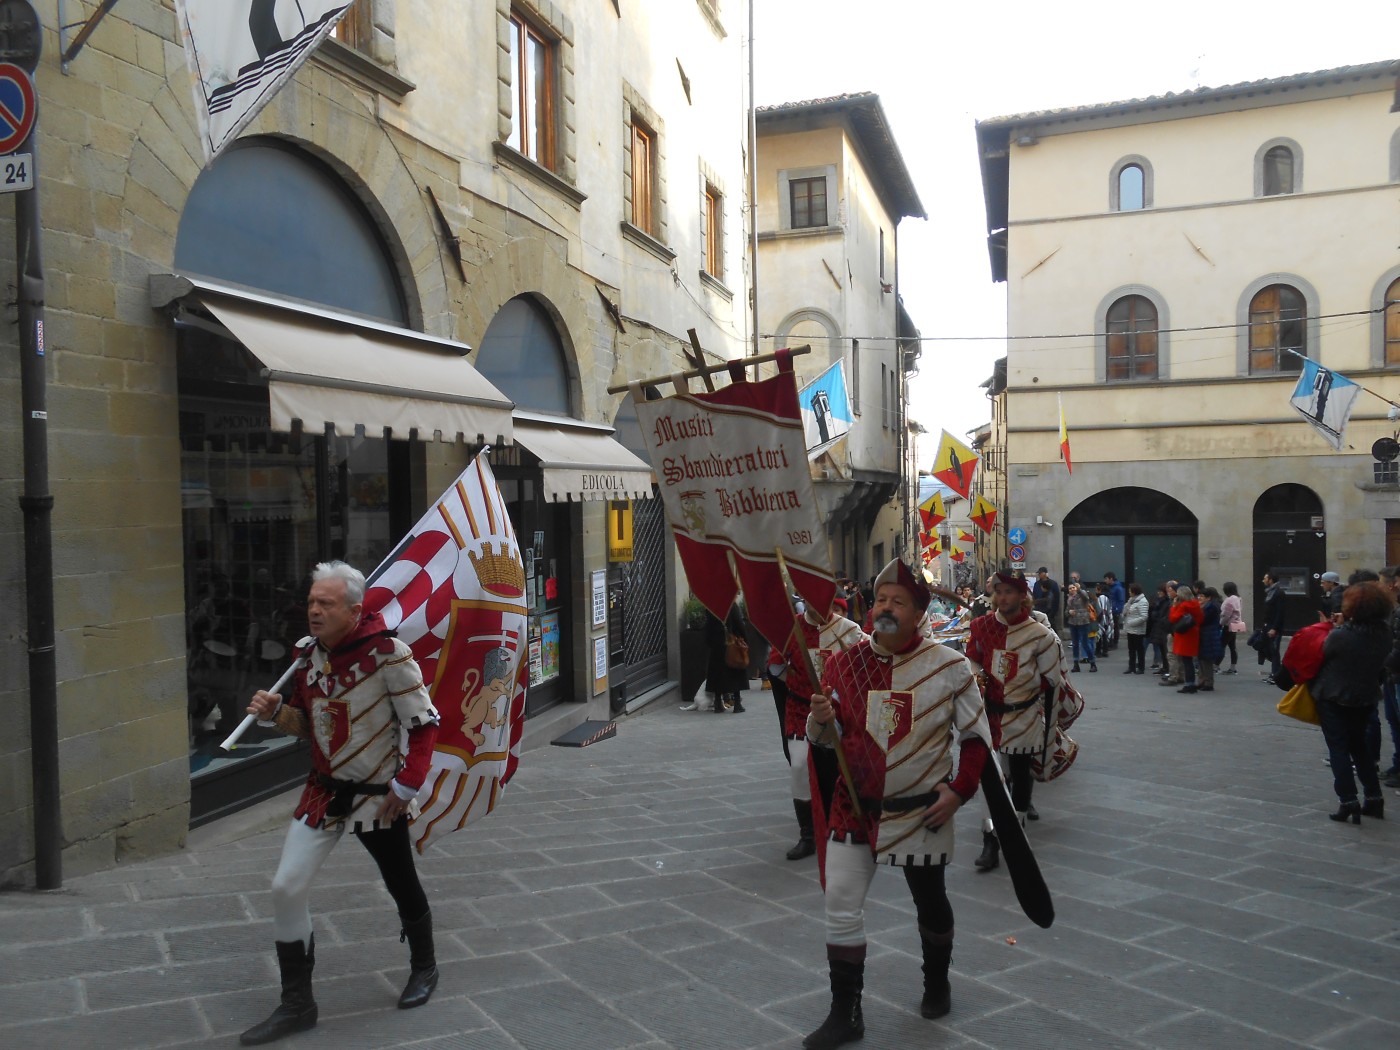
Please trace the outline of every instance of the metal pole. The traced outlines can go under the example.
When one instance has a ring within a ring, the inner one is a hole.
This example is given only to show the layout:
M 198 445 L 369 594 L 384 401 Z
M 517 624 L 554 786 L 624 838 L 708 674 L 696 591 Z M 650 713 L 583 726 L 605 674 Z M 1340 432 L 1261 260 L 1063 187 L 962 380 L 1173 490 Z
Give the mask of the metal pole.
M 757 0 L 748 0 L 748 149 L 750 221 L 750 295 L 752 306 L 752 355 L 758 358 L 760 351 L 760 336 L 758 298 L 758 240 L 756 188 L 757 184 L 756 129 L 754 35 L 755 17 L 754 10 Z
M 24 486 L 20 501 L 24 524 L 31 748 L 36 885 L 41 890 L 61 887 L 61 826 L 51 521 L 53 496 L 49 493 L 44 318 L 45 287 L 42 260 L 37 166 L 37 131 L 32 131 L 18 152 L 30 154 L 34 188 L 15 194 L 15 218 L 24 456 Z

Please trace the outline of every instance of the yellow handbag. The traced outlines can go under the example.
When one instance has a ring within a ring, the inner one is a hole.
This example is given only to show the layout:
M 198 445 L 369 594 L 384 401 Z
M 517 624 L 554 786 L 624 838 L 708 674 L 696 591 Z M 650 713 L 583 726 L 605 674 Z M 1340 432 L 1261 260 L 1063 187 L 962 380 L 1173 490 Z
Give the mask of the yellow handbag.
M 1282 698 L 1276 707 L 1280 713 L 1292 718 L 1318 726 L 1320 722 L 1315 702 L 1306 683 L 1296 683 Z

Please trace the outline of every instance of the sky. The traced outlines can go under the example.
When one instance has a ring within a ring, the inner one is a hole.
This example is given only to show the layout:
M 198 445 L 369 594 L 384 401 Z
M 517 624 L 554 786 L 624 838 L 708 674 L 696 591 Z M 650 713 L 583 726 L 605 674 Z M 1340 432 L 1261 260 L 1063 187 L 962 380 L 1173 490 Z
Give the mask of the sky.
M 755 102 L 766 105 L 865 91 L 877 92 L 929 220 L 904 219 L 899 228 L 899 283 L 905 306 L 922 335 L 946 338 L 924 343 L 919 375 L 911 381 L 910 415 L 932 433 L 920 442 L 920 459 L 931 463 L 941 428 L 961 437 L 990 418 L 990 405 L 980 387 L 1005 351 L 1004 340 L 945 340 L 954 336 L 1002 337 L 1005 333 L 1005 286 L 991 281 L 974 121 L 1021 112 L 1108 102 L 1400 58 L 1400 9 L 1393 0 L 1331 0 L 1324 4 L 1283 4 L 1271 12 L 1240 0 L 1183 0 L 1161 7 L 1083 0 L 1052 4 L 1018 1 L 949 4 L 943 0 L 755 0 Z

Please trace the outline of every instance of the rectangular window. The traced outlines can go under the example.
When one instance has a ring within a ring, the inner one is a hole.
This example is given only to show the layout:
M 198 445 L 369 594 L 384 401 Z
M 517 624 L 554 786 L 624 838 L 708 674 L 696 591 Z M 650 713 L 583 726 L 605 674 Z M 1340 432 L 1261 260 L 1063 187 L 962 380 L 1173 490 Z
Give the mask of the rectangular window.
M 706 273 L 717 279 L 722 279 L 724 274 L 723 261 L 724 257 L 722 211 L 722 195 L 711 184 L 706 184 L 704 196 L 703 235 L 704 268 Z
M 655 235 L 654 224 L 653 191 L 655 174 L 654 159 L 655 136 L 649 129 L 634 120 L 632 127 L 632 148 L 631 152 L 632 172 L 632 225 L 649 234 Z
M 371 50 L 372 34 L 372 3 L 366 0 L 353 4 L 332 30 L 332 36 L 347 46 L 366 54 Z
M 861 375 L 860 346 L 858 340 L 852 339 L 852 346 L 850 376 L 850 385 L 851 407 L 854 415 L 861 415 Z
M 514 111 L 511 131 L 507 141 L 508 145 L 545 167 L 554 170 L 555 44 L 513 10 L 509 22 L 510 59 L 514 77 L 513 90 Z
M 826 178 L 822 176 L 811 178 L 795 179 L 789 180 L 790 206 L 792 229 L 822 227 L 828 225 L 827 208 L 827 191 Z
M 881 364 L 881 420 L 883 429 L 889 429 L 890 423 L 890 410 L 887 365 Z

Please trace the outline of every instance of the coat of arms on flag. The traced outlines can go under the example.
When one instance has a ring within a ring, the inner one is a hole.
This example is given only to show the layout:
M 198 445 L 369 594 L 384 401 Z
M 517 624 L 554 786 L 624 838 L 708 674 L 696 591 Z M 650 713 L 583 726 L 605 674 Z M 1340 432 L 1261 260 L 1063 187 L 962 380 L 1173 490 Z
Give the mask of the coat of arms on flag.
M 1290 399 L 1290 404 L 1321 433 L 1334 450 L 1340 450 L 1353 405 L 1361 390 L 1359 385 L 1341 374 L 1321 366 L 1315 361 L 1304 358 L 1302 362 L 1302 371 Z
M 964 498 L 968 498 L 979 458 L 973 450 L 953 437 L 949 432 L 943 431 L 939 448 L 934 460 L 933 475 Z
M 193 78 L 207 164 L 214 159 L 230 140 L 237 136 L 353 6 L 344 0 L 176 0 L 177 16 Z
M 456 480 L 368 580 L 365 609 L 378 610 L 413 651 L 441 718 L 430 772 L 417 799 L 421 810 L 409 829 L 420 854 L 430 842 L 492 811 L 519 762 L 528 669 L 524 658 L 528 614 L 524 568 L 516 536 L 484 453 Z
M 838 361 L 799 391 L 798 397 L 801 410 L 807 448 L 811 454 L 818 452 L 837 439 L 850 431 L 853 419 L 847 388 L 843 362 Z

